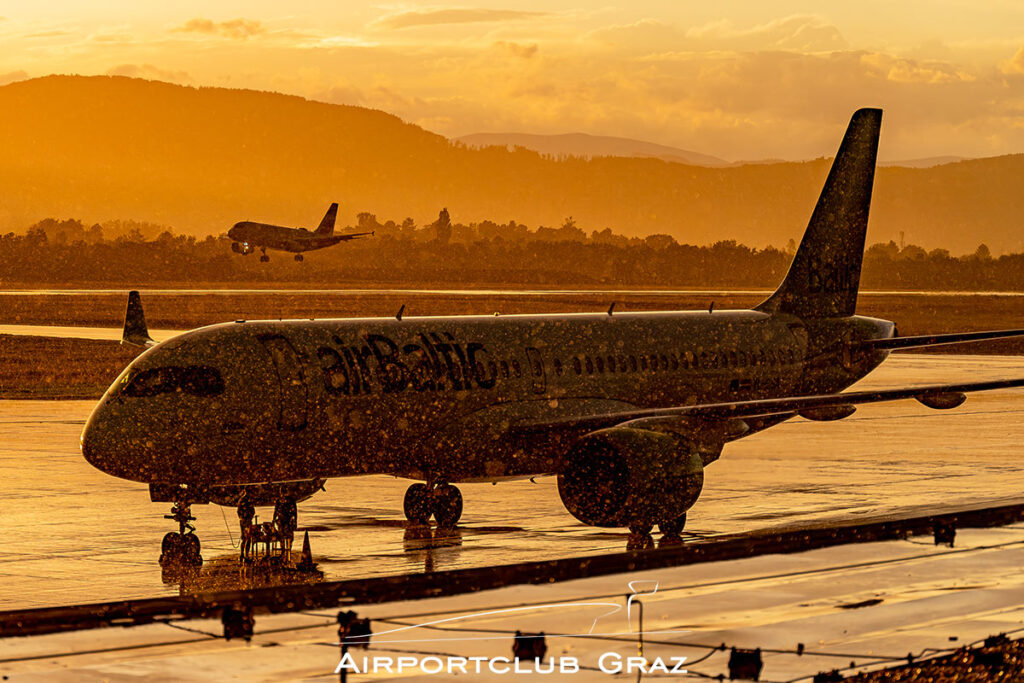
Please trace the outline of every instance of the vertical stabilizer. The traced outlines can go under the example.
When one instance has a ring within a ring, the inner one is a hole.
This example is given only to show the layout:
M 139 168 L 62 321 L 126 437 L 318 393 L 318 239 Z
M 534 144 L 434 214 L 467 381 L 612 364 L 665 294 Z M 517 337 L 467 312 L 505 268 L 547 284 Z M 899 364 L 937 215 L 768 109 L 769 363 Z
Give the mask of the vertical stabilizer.
M 881 109 L 861 109 L 854 113 L 802 240 L 785 279 L 776 292 L 755 309 L 770 313 L 781 312 L 809 318 L 853 315 L 855 311 L 873 183 L 882 113 Z
M 333 234 L 338 207 L 338 203 L 332 203 L 323 218 L 315 232 L 321 235 L 328 235 Z
M 121 343 L 139 346 L 149 346 L 155 344 L 149 335 L 140 296 L 138 291 L 132 290 L 129 294 L 124 323 L 123 333 Z

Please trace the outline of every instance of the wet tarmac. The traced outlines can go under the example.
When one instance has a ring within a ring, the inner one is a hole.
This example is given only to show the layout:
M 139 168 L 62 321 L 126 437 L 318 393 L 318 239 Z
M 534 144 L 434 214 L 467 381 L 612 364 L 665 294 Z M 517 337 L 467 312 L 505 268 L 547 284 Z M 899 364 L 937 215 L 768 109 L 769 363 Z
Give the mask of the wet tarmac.
M 627 677 L 610 675 L 638 653 L 638 630 L 644 630 L 644 655 L 651 666 L 659 659 L 673 667 L 673 657 L 685 657 L 684 668 L 706 678 L 728 673 L 729 648 L 763 648 L 762 681 L 808 680 L 818 672 L 843 669 L 848 673 L 906 662 L 907 652 L 917 657 L 957 648 L 998 633 L 1020 633 L 1024 625 L 1024 526 L 961 530 L 955 549 L 933 545 L 929 539 L 910 539 L 570 581 L 548 586 L 520 586 L 452 597 L 355 607 L 359 616 L 373 619 L 369 650 L 351 649 L 357 667 L 364 657 L 395 661 L 399 657 L 413 657 L 401 672 L 351 675 L 348 680 L 439 681 L 508 680 L 500 659 L 492 672 L 486 660 L 510 656 L 514 631 L 545 632 L 547 651 L 543 668 L 573 657 L 581 667 L 578 674 L 537 674 L 533 680 L 641 680 L 635 670 Z M 334 609 L 256 617 L 253 641 L 222 641 L 219 619 L 5 639 L 0 650 L 0 670 L 13 681 L 223 681 L 338 680 L 333 671 L 340 661 Z M 480 673 L 440 673 L 429 657 L 484 658 Z M 690 677 L 661 673 L 641 679 L 694 680 Z M 642 606 L 626 601 L 633 593 Z
M 703 496 L 690 513 L 687 533 L 702 536 L 854 518 L 942 511 L 950 507 L 1017 501 L 1024 497 L 1024 391 L 1004 391 L 974 396 L 953 412 L 932 411 L 912 401 L 861 408 L 855 416 L 834 424 L 793 421 L 728 446 L 721 460 L 708 468 Z M 161 537 L 173 524 L 163 518 L 170 506 L 149 502 L 146 486 L 112 478 L 91 468 L 80 456 L 77 437 L 93 402 L 0 401 L 0 468 L 6 481 L 0 491 L 0 520 L 5 538 L 0 556 L 0 609 L 7 609 L 154 596 L 188 590 L 241 587 L 275 579 L 244 574 L 235 560 L 238 528 L 234 510 L 210 506 L 194 506 L 206 564 L 196 576 L 164 577 L 157 562 Z M 530 482 L 462 485 L 466 508 L 459 529 L 436 539 L 407 533 L 400 505 L 408 481 L 376 476 L 329 481 L 325 492 L 300 505 L 300 530 L 309 529 L 314 555 L 326 579 L 343 579 L 603 553 L 626 549 L 626 533 L 585 527 L 563 509 L 552 477 Z M 1024 360 L 1010 357 L 896 355 L 858 387 L 863 388 L 1024 376 Z M 260 519 L 269 519 L 270 508 L 259 508 Z

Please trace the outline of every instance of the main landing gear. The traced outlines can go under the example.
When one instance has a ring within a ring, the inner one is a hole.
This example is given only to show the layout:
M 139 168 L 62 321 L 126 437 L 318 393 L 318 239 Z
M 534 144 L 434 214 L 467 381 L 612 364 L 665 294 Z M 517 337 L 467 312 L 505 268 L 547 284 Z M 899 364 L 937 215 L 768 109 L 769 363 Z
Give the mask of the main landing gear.
M 190 504 L 184 500 L 178 500 L 172 508 L 170 515 L 164 517 L 176 521 L 179 526 L 179 532 L 168 532 L 163 539 L 160 560 L 160 564 L 166 566 L 201 566 L 203 562 L 199 538 L 194 534 L 195 528 L 189 523 L 195 520 L 190 511 Z
M 636 523 L 629 526 L 629 536 L 627 542 L 627 550 L 631 551 L 640 550 L 649 550 L 654 548 L 655 544 L 652 535 L 653 525 L 649 523 Z M 685 526 L 686 514 L 684 513 L 676 519 L 659 523 L 658 527 L 662 535 L 657 545 L 660 548 L 676 546 L 682 544 L 681 534 Z
M 266 253 L 266 247 L 262 248 L 261 247 L 261 251 L 260 262 L 269 262 L 270 258 L 269 257 Z
M 302 254 L 296 254 L 293 259 L 297 262 L 301 262 L 305 259 L 304 258 Z
M 408 520 L 415 524 L 426 525 L 432 516 L 440 528 L 451 528 L 457 524 L 462 514 L 463 502 L 461 493 L 457 487 L 446 483 L 441 483 L 435 486 L 422 483 L 410 485 L 404 497 L 404 511 Z

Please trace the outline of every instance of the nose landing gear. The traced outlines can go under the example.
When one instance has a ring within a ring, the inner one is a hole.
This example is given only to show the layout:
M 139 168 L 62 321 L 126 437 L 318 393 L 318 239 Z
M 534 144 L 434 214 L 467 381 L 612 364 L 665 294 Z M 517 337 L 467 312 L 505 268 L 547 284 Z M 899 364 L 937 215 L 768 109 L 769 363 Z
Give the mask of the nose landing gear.
M 162 542 L 161 555 L 159 561 L 161 565 L 190 566 L 201 566 L 203 562 L 199 538 L 194 534 L 195 528 L 189 523 L 195 520 L 190 511 L 190 504 L 186 501 L 180 500 L 172 507 L 171 514 L 163 517 L 176 521 L 179 526 L 179 532 L 170 532 L 165 535 Z
M 461 517 L 463 506 L 463 501 L 461 493 L 458 488 L 450 484 L 444 483 L 433 486 L 422 483 L 410 485 L 405 495 L 403 508 L 407 519 L 414 524 L 426 525 L 433 516 L 440 528 L 450 528 L 455 526 Z

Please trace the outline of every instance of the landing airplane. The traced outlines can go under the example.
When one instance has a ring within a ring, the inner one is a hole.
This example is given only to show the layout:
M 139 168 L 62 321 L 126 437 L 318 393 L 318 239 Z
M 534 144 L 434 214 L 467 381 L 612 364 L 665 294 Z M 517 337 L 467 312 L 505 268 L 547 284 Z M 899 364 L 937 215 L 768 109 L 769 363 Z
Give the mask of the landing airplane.
M 200 563 L 199 542 L 189 525 L 191 504 L 238 505 L 243 493 L 255 506 L 309 498 L 328 478 L 385 473 L 414 480 L 404 498 L 404 512 L 410 523 L 450 527 L 460 520 L 463 498 L 455 484 L 557 475 L 560 498 L 573 517 L 588 525 L 626 528 L 647 548 L 655 523 L 666 539 L 677 539 L 702 489 L 705 468 L 718 459 L 725 444 L 798 416 L 823 421 L 847 418 L 862 404 L 912 398 L 932 409 L 955 409 L 971 392 L 1024 386 L 1023 379 L 842 392 L 882 363 L 891 350 L 1024 335 L 1024 329 L 895 338 L 894 322 L 855 315 L 882 111 L 864 108 L 853 115 L 789 272 L 776 292 L 752 310 L 680 312 L 615 312 L 539 315 L 373 318 L 327 320 L 239 321 L 200 328 L 152 346 L 131 363 L 95 407 L 81 437 L 86 461 L 110 475 L 149 484 L 154 502 L 174 502 L 173 516 L 180 528 L 164 537 L 164 556 Z M 137 320 L 126 320 L 126 330 L 140 330 Z
M 354 233 L 334 235 L 334 229 L 338 204 L 332 203 L 315 231 L 311 231 L 304 228 L 293 228 L 249 221 L 238 222 L 228 232 L 228 237 L 233 240 L 231 247 L 234 252 L 245 256 L 259 248 L 261 252 L 260 262 L 270 261 L 265 251 L 269 248 L 293 252 L 295 261 L 303 261 L 303 252 L 321 249 L 338 243 L 375 234 L 371 232 Z

